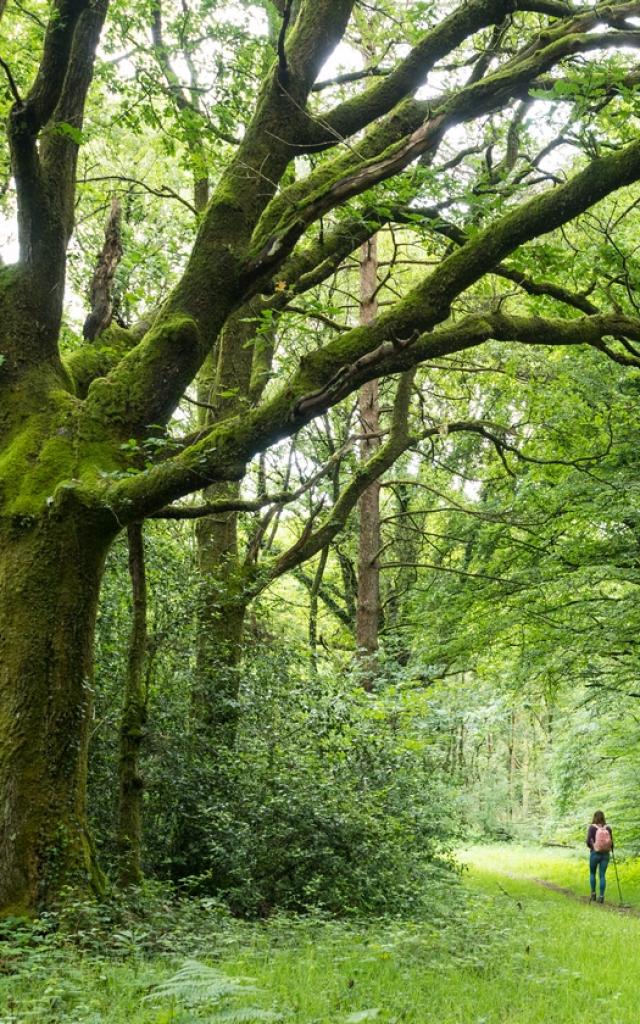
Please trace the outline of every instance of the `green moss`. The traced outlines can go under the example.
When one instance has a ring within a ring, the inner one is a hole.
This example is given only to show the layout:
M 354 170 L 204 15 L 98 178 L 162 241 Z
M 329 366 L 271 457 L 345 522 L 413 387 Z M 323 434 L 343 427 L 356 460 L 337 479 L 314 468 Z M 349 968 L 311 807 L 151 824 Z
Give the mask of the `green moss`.
M 85 344 L 66 357 L 65 364 L 74 382 L 76 393 L 81 397 L 85 397 L 92 381 L 105 376 L 113 369 L 124 355 L 139 343 L 142 335 L 134 330 L 127 330 L 113 323 L 93 344 Z
M 38 398 L 37 403 L 43 411 L 30 414 L 22 392 L 9 396 L 4 411 L 4 418 L 12 427 L 6 431 L 0 453 L 0 489 L 5 513 L 11 516 L 39 517 L 45 509 L 54 510 L 63 490 L 74 480 L 90 487 L 100 482 L 105 475 L 126 468 L 125 460 L 116 440 L 83 437 L 81 420 L 82 404 L 67 391 L 53 390 Z
M 181 391 L 180 385 L 184 379 L 184 386 L 192 379 L 201 361 L 202 353 L 200 333 L 194 320 L 190 317 L 176 314 L 161 322 L 147 333 L 142 341 L 126 356 L 109 376 L 94 381 L 89 388 L 86 404 L 86 415 L 83 421 L 85 431 L 92 431 L 95 437 L 104 437 L 105 429 L 127 438 L 141 435 L 150 423 L 165 421 L 171 413 Z

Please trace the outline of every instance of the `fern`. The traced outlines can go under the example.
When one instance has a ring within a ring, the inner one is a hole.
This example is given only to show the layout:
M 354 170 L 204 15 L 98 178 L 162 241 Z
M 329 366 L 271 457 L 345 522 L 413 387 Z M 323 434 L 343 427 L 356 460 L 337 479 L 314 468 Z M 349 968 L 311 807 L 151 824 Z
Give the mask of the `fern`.
M 225 1005 L 230 1002 L 240 1001 L 258 991 L 251 978 L 229 976 L 219 969 L 195 960 L 189 960 L 173 975 L 157 985 L 143 998 L 156 1002 L 168 1002 L 190 1008 L 213 1008 L 213 1014 L 207 1016 L 207 1020 L 230 1024 L 249 1024 L 254 1021 L 276 1021 L 281 1019 L 280 1015 L 257 1007 Z

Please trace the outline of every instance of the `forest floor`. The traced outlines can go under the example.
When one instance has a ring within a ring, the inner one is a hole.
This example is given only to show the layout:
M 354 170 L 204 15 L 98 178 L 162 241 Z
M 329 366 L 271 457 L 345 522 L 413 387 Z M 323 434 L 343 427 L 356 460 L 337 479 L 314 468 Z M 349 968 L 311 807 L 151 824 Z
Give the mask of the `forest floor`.
M 279 1020 L 286 1024 L 401 1024 L 578 1024 L 601 1013 L 609 1024 L 638 1024 L 640 999 L 636 951 L 640 946 L 640 919 L 631 913 L 609 912 L 618 901 L 612 866 L 608 874 L 610 903 L 602 907 L 581 901 L 588 888 L 586 858 L 569 851 L 507 845 L 474 847 L 460 855 L 466 866 L 461 887 L 434 881 L 427 894 L 432 903 L 427 917 L 344 923 L 316 917 L 279 916 L 258 925 L 237 922 L 207 904 L 187 904 L 110 931 L 106 938 L 102 910 L 77 907 L 72 940 L 18 926 L 0 931 L 0 1024 L 193 1024 L 197 1022 Z M 625 901 L 640 911 L 640 862 L 620 863 L 620 880 Z M 551 890 L 541 882 L 562 888 L 562 892 Z

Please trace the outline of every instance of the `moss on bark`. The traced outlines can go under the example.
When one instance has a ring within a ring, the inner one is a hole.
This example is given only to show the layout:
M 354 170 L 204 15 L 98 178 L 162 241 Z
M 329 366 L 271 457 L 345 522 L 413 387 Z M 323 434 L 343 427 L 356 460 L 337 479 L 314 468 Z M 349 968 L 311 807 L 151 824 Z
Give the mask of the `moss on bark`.
M 92 656 L 93 632 L 102 566 L 111 537 L 90 521 L 77 518 L 61 521 L 43 518 L 29 521 L 3 520 L 0 526 L 0 804 L 4 810 L 0 823 L 0 913 L 31 912 L 53 901 L 65 885 L 102 891 L 105 880 L 98 868 L 87 826 L 85 803 L 88 727 L 92 711 Z

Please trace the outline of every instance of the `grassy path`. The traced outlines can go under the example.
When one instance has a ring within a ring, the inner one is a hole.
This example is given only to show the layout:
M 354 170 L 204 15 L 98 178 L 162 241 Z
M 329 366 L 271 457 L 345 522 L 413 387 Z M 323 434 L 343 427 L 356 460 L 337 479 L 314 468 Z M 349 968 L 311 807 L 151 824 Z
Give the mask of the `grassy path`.
M 588 888 L 587 859 L 572 852 L 509 846 L 471 848 L 463 857 L 469 868 L 468 885 L 493 897 L 497 905 L 512 902 L 521 918 L 520 928 L 514 927 L 511 956 L 506 958 L 491 982 L 483 978 L 477 990 L 477 1011 L 469 1015 L 468 1022 L 488 1024 L 511 1020 L 514 1024 L 571 1024 L 605 1014 L 609 1024 L 637 1024 L 640 1019 L 640 975 L 635 954 L 640 942 L 640 920 L 633 914 L 606 914 L 601 907 L 583 901 Z M 620 864 L 620 878 L 624 896 L 637 910 L 640 899 L 640 873 L 638 864 Z M 517 944 L 524 941 L 529 970 L 518 963 Z M 615 885 L 613 877 L 609 879 L 608 895 L 613 898 Z
M 587 857 L 589 853 L 571 849 L 532 847 L 504 844 L 500 845 L 474 847 L 464 853 L 461 858 L 472 868 L 473 873 L 491 872 L 534 880 L 541 884 L 558 887 L 570 895 L 588 900 L 589 891 Z M 640 913 L 640 860 L 626 860 L 618 855 L 618 874 L 625 907 Z M 607 872 L 607 884 L 606 901 L 610 909 L 619 906 L 619 895 L 613 862 Z
M 17 956 L 16 939 L 0 949 L 0 1024 L 188 1024 L 269 1020 L 290 1024 L 480 1024 L 578 1024 L 602 1016 L 610 1024 L 640 1024 L 639 917 L 606 911 L 582 901 L 587 882 L 585 858 L 563 851 L 534 849 L 512 846 L 478 847 L 465 852 L 464 884 L 444 898 L 434 880 L 428 893 L 432 906 L 428 919 L 343 922 L 285 916 L 259 924 L 240 923 L 184 908 L 175 934 L 152 929 L 143 945 L 134 932 L 105 936 L 105 949 L 98 941 L 84 949 L 46 944 Z M 254 978 L 256 989 L 235 1005 L 191 1005 L 181 997 L 149 998 L 158 983 L 165 983 L 186 960 L 194 960 L 229 979 Z M 626 899 L 640 909 L 640 864 L 622 864 L 621 880 Z M 255 1015 L 245 1013 L 249 1005 L 259 1008 Z

